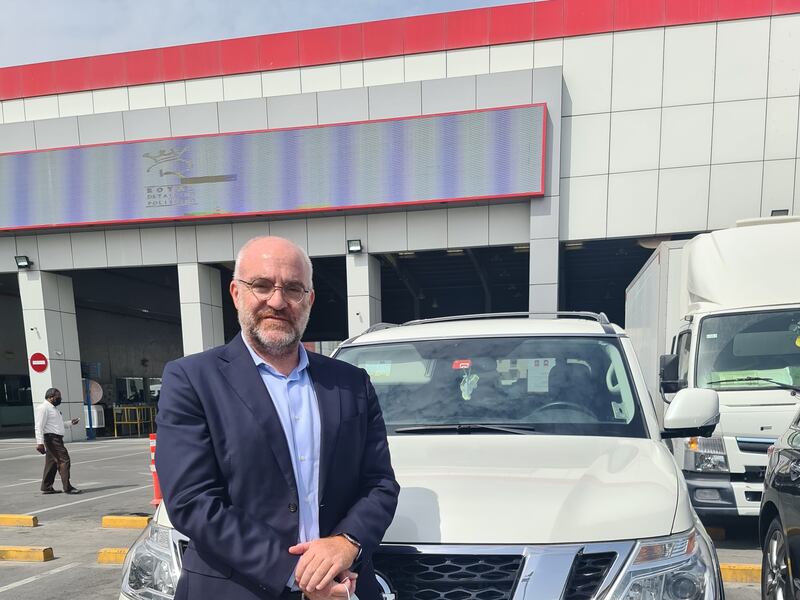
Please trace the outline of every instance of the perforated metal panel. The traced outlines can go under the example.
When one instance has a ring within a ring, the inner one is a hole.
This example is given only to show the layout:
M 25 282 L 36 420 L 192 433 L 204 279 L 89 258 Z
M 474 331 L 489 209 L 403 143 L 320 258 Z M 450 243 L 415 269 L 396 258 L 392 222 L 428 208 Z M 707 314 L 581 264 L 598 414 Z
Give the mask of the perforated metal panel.
M 545 108 L 542 104 L 519 107 L 332 126 L 108 145 L 0 156 L 0 230 L 56 224 L 120 222 L 250 213 L 272 213 L 464 199 L 542 195 Z

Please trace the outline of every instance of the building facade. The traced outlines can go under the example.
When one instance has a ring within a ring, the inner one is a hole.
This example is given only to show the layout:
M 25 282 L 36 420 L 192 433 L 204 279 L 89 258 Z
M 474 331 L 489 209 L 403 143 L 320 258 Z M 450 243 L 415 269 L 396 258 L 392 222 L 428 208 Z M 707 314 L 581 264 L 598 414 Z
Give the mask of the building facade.
M 161 370 L 166 360 L 219 345 L 236 333 L 235 314 L 225 294 L 237 250 L 252 235 L 281 235 L 305 247 L 314 261 L 317 302 L 307 336 L 310 341 L 337 341 L 379 322 L 452 314 L 509 310 L 543 312 L 567 309 L 605 310 L 620 321 L 624 290 L 657 241 L 730 226 L 738 219 L 800 213 L 800 3 L 796 0 L 542 0 L 535 2 L 12 67 L 0 68 L 0 347 L 0 427 L 30 424 L 30 407 L 51 385 L 65 390 L 65 415 L 80 415 L 88 378 L 101 382 L 107 403 L 157 400 Z M 37 352 L 48 358 L 44 370 L 30 359 Z M 27 257 L 28 267 L 19 267 L 15 257 Z

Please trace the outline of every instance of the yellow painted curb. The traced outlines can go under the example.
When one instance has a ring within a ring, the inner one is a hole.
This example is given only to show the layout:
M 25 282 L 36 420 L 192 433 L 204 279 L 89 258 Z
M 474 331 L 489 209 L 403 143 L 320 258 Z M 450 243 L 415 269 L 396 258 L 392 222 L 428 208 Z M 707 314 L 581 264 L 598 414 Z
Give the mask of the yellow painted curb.
M 0 526 L 7 527 L 36 527 L 38 524 L 38 517 L 29 515 L 11 514 L 0 514 Z
M 0 546 L 0 560 L 5 561 L 38 562 L 53 560 L 54 556 L 53 551 L 51 547 L 35 547 L 13 546 Z
M 103 548 L 98 551 L 97 558 L 97 562 L 100 564 L 121 564 L 124 562 L 128 549 L 126 548 Z
M 720 565 L 723 582 L 728 583 L 759 583 L 761 580 L 761 569 L 760 565 L 724 563 Z
M 149 516 L 125 515 L 107 515 L 102 517 L 102 528 L 119 528 L 142 529 L 148 525 L 152 518 Z

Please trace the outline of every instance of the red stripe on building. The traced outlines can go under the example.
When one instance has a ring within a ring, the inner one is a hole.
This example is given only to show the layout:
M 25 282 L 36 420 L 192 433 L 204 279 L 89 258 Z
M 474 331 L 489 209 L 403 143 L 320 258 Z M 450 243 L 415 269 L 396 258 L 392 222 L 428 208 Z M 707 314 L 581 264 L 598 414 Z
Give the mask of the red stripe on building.
M 655 27 L 800 13 L 800 0 L 542 0 L 535 2 L 450 12 L 315 29 L 112 54 L 0 68 L 0 100 L 135 85 L 334 63 L 471 47 Z

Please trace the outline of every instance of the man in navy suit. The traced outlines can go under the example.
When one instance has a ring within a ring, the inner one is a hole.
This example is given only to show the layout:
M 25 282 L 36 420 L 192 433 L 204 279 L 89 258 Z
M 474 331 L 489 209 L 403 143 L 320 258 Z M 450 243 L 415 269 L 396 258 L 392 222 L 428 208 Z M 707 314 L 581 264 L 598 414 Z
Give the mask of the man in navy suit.
M 357 576 L 359 600 L 378 600 L 380 594 L 370 559 L 394 516 L 399 490 L 390 462 L 385 425 L 376 396 L 365 370 L 305 350 L 300 343 L 314 299 L 311 261 L 302 249 L 283 238 L 265 237 L 249 240 L 239 252 L 230 289 L 242 331 L 229 344 L 171 362 L 165 367 L 159 404 L 157 466 L 164 501 L 173 525 L 191 540 L 183 556 L 183 570 L 176 591 L 176 600 L 300 600 L 302 592 L 311 600 L 346 597 L 354 591 Z

